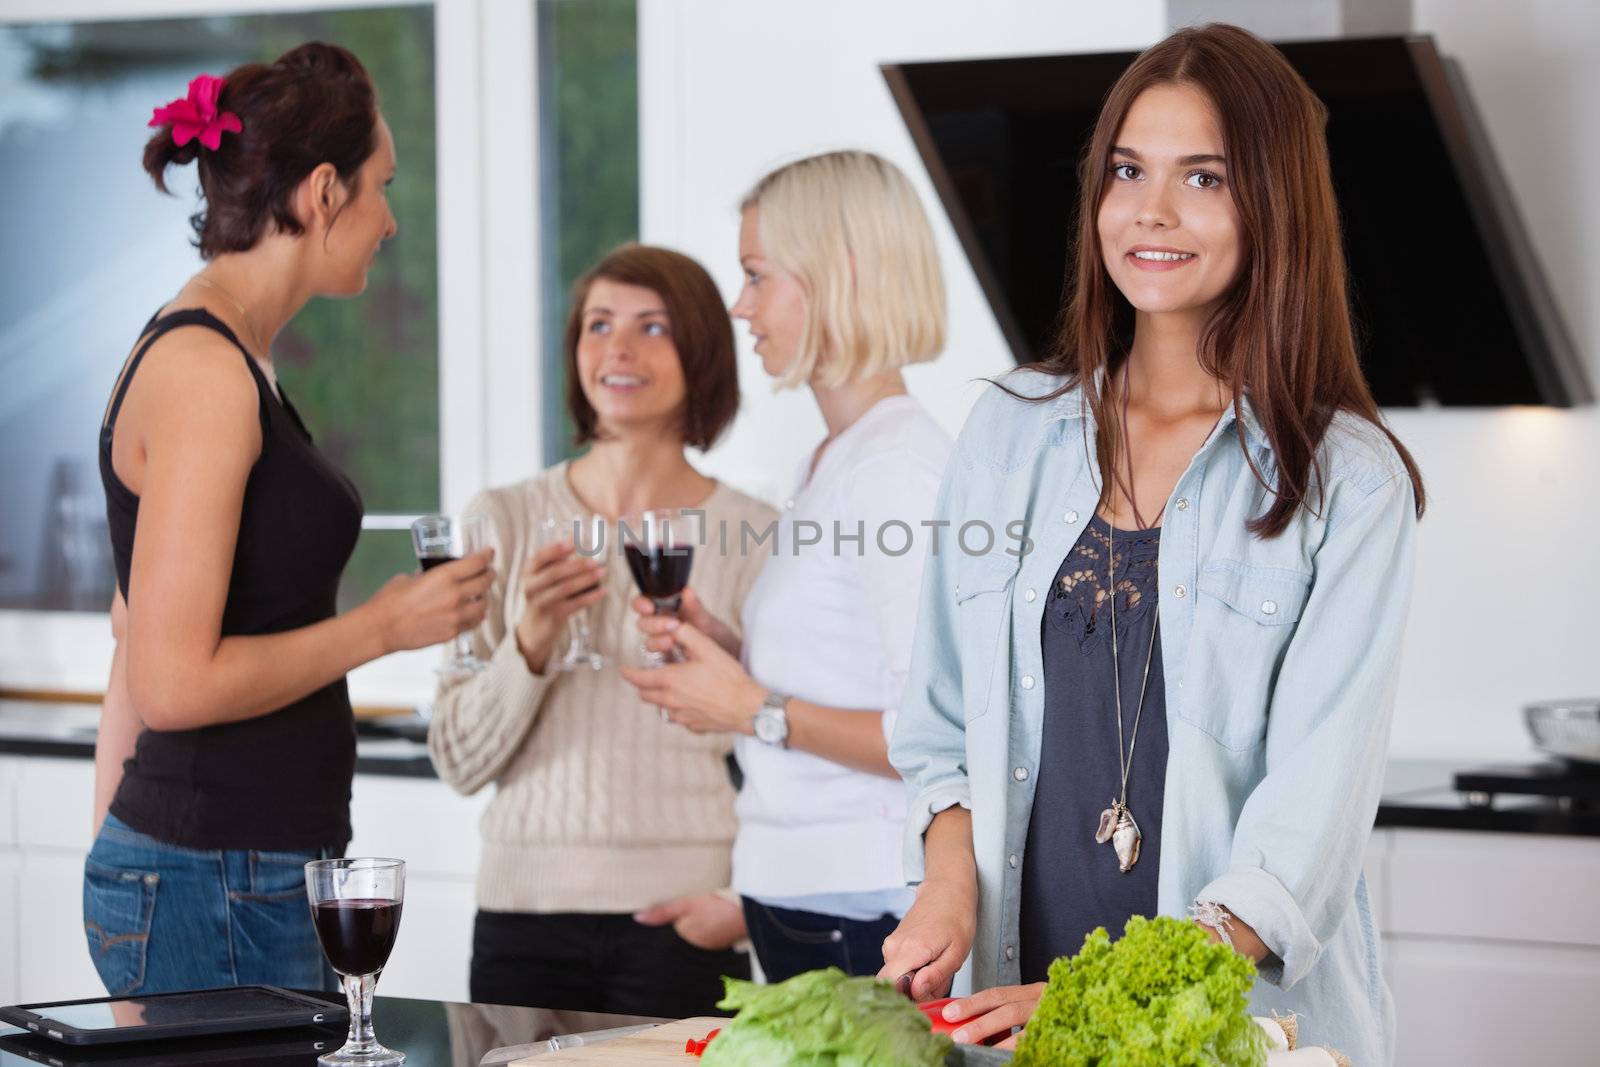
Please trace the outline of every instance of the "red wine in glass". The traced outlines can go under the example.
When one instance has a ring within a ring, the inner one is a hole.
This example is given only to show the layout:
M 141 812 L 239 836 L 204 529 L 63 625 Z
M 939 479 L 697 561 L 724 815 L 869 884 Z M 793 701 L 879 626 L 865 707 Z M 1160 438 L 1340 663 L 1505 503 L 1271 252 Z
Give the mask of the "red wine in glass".
M 702 540 L 699 520 L 704 513 L 658 508 L 624 518 L 619 528 L 619 536 L 629 568 L 641 592 L 652 601 L 657 614 L 676 615 L 681 605 L 681 595 L 688 584 L 695 544 Z M 659 666 L 669 662 L 669 657 L 646 647 L 646 665 Z
M 687 586 L 692 563 L 693 548 L 658 546 L 650 549 L 630 544 L 625 546 L 625 553 L 630 570 L 641 592 L 665 610 L 676 611 L 683 591 Z
M 305 866 L 307 893 L 315 930 L 326 957 L 339 974 L 349 1003 L 350 1021 L 346 1043 L 339 1050 L 319 1056 L 319 1064 L 335 1067 L 389 1067 L 405 1063 L 405 1053 L 389 1049 L 378 1042 L 371 1026 L 374 988 L 396 942 L 405 890 L 405 864 L 403 860 L 380 858 L 340 858 L 310 861 Z
M 313 908 L 314 925 L 324 951 L 335 971 L 345 975 L 375 974 L 383 969 L 394 944 L 399 927 L 402 905 L 400 900 L 352 898 L 319 901 Z
M 434 515 L 417 519 L 411 526 L 413 544 L 420 567 L 425 572 L 443 564 L 456 561 L 484 546 L 485 522 L 479 515 L 446 516 Z M 470 673 L 487 668 L 487 664 L 475 655 L 470 631 L 457 634 L 454 643 L 454 658 L 438 671 L 445 675 Z

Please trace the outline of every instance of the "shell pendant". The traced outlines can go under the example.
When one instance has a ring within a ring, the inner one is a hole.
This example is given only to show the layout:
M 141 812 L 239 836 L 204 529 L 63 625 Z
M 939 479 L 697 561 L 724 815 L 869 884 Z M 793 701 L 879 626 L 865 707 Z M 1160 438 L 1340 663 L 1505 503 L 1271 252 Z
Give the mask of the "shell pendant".
M 1113 801 L 1111 807 L 1102 811 L 1095 837 L 1098 844 L 1110 842 L 1118 858 L 1120 871 L 1127 874 L 1138 861 L 1142 835 L 1127 806 L 1119 801 Z

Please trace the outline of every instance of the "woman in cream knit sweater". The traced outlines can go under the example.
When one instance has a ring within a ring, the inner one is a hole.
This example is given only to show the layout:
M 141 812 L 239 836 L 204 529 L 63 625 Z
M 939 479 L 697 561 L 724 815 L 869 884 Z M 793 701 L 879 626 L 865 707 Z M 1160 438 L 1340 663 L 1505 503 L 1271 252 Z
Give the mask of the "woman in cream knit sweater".
M 709 447 L 738 410 L 738 391 L 731 324 L 714 283 L 694 260 L 663 249 L 629 245 L 608 256 L 576 284 L 566 332 L 569 409 L 587 453 L 517 484 L 483 492 L 467 509 L 486 516 L 498 572 L 475 644 L 489 668 L 473 676 L 445 678 L 437 695 L 428 747 L 441 777 L 464 794 L 495 784 L 496 794 L 485 815 L 471 975 L 472 1001 L 663 1016 L 689 1016 L 713 1011 L 723 974 L 748 975 L 748 959 L 730 947 L 745 936 L 739 909 L 728 892 L 735 795 L 726 767 L 733 734 L 695 735 L 672 725 L 620 678 L 614 666 L 635 656 L 640 641 L 630 601 L 636 590 L 618 547 L 616 517 L 651 508 L 703 508 L 710 538 L 694 557 L 691 581 L 708 609 L 735 620 L 765 557 L 715 551 L 722 522 L 737 547 L 742 523 L 761 531 L 776 517 L 771 509 L 697 472 L 684 457 L 685 446 Z M 592 609 L 593 641 L 609 665 L 601 671 L 550 671 L 557 636 L 575 612 Z M 567 541 L 540 548 L 538 524 L 596 513 L 608 522 L 606 551 L 591 559 Z

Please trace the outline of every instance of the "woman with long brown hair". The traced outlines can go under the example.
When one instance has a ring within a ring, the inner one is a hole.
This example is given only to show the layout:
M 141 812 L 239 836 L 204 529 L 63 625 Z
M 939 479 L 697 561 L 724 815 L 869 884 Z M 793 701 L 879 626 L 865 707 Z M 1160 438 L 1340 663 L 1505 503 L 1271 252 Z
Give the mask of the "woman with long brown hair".
M 906 856 L 919 898 L 885 948 L 885 978 L 911 977 L 919 998 L 942 992 L 970 953 L 974 994 L 946 1009 L 951 1018 L 977 1017 L 957 1038 L 977 1041 L 1028 1021 L 1053 958 L 1074 953 L 1096 926 L 1119 933 L 1131 915 L 1187 915 L 1258 965 L 1253 1010 L 1301 1011 L 1307 1042 L 1336 1046 L 1364 1065 L 1392 1059 L 1392 1013 L 1360 865 L 1381 784 L 1423 487 L 1413 460 L 1383 424 L 1358 364 L 1320 103 L 1276 49 L 1234 26 L 1184 29 L 1143 53 L 1113 86 L 1083 157 L 1075 262 L 1057 350 L 1044 362 L 1011 374 L 979 402 L 962 433 L 941 494 L 939 518 L 1027 523 L 1029 542 L 1020 552 L 939 553 L 928 560 L 913 670 L 890 756 L 916 790 Z

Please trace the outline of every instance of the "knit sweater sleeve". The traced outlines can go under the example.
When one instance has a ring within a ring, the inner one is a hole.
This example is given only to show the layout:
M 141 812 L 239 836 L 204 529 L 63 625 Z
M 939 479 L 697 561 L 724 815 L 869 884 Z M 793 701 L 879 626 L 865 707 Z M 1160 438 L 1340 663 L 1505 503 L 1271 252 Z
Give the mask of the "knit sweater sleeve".
M 466 510 L 486 517 L 489 543 L 495 550 L 495 577 L 488 592 L 486 617 L 472 635 L 476 653 L 487 661 L 488 668 L 469 675 L 441 676 L 428 735 L 428 750 L 440 777 L 458 792 L 471 795 L 498 778 L 520 749 L 540 711 L 552 677 L 532 674 L 517 646 L 514 620 L 520 616 L 521 563 L 533 550 L 525 541 L 532 533 L 519 518 L 530 510 L 512 505 L 508 495 L 521 499 L 520 487 L 478 494 Z

